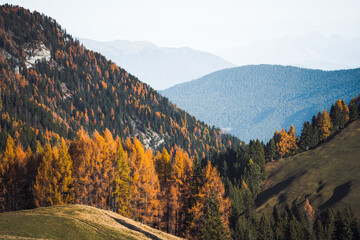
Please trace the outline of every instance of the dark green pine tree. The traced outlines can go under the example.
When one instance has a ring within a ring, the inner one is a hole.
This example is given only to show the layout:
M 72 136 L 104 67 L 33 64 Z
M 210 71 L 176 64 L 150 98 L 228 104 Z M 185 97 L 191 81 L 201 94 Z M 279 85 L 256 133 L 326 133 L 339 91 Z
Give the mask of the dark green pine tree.
M 342 119 L 342 112 L 341 108 L 339 104 L 334 104 L 336 105 L 332 105 L 330 112 L 331 123 L 332 123 L 333 128 L 333 132 L 334 132 L 338 131 L 341 125 Z
M 202 170 L 201 163 L 197 155 L 195 155 L 193 163 L 192 171 L 192 175 L 190 181 L 190 196 L 187 200 L 185 204 L 186 205 L 185 209 L 191 209 L 198 201 L 198 197 L 199 189 L 201 188 L 202 184 Z M 185 214 L 185 229 L 188 229 L 192 222 L 194 218 L 194 216 L 189 212 L 191 211 L 186 211 Z
M 333 212 L 332 209 L 327 209 L 325 213 L 323 213 L 321 217 L 322 219 L 324 230 L 324 238 L 327 239 L 332 239 L 333 236 L 335 232 L 335 217 Z
M 288 226 L 286 237 L 286 239 L 290 240 L 294 240 L 303 239 L 302 236 L 303 234 L 302 229 L 299 222 L 295 219 L 297 218 L 293 218 L 289 221 Z
M 204 215 L 202 219 L 202 223 L 203 227 L 200 230 L 200 238 L 198 239 L 209 240 L 218 240 L 229 239 L 229 233 L 225 227 L 222 218 L 223 214 L 220 210 L 218 201 L 216 199 L 215 193 L 213 193 L 209 200 L 207 205 L 205 211 Z
M 313 128 L 310 124 L 310 122 L 306 121 L 305 123 L 304 121 L 302 132 L 300 138 L 300 147 L 303 151 L 307 151 L 308 149 L 312 147 L 313 137 L 314 139 L 313 132 Z
M 242 178 L 245 182 L 249 188 L 252 194 L 252 196 L 256 197 L 260 189 L 260 188 L 262 181 L 262 172 L 260 166 L 251 159 L 250 159 L 246 167 L 245 168 L 244 173 Z
M 315 235 L 317 240 L 325 240 L 324 232 L 324 228 L 322 223 L 321 218 L 317 218 L 316 222 L 315 220 L 314 229 Z
M 254 229 L 253 225 L 250 220 L 244 217 L 244 216 L 240 216 L 242 217 L 238 218 L 235 228 L 233 230 L 233 239 L 236 240 L 249 240 L 256 239 L 256 229 Z
M 351 224 L 350 219 L 348 219 L 349 216 L 342 217 L 340 211 L 338 211 L 335 217 L 335 227 L 334 238 L 338 240 L 352 240 L 352 235 Z
M 267 144 L 265 150 L 265 156 L 268 161 L 271 161 L 275 159 L 276 155 L 276 145 L 274 139 L 272 138 Z
M 318 145 L 320 140 L 319 135 L 319 131 L 317 125 L 317 119 L 315 115 L 314 115 L 312 119 L 311 125 L 312 129 L 312 136 L 311 143 L 311 147 L 317 146 Z
M 357 219 L 354 214 L 353 211 L 349 205 L 348 204 L 344 210 L 343 215 L 343 216 L 345 220 L 345 225 L 350 225 L 351 232 L 352 234 L 352 238 L 353 240 L 358 239 L 360 239 L 360 232 L 359 225 Z
M 352 121 L 358 118 L 359 114 L 358 116 L 358 112 L 357 108 L 356 103 L 351 104 L 353 103 L 351 102 L 349 106 L 349 116 L 351 121 Z
M 256 141 L 250 140 L 250 142 L 246 150 L 246 152 L 248 155 L 252 160 L 255 163 L 259 166 L 261 170 L 261 174 L 262 180 L 265 180 L 266 179 L 265 160 L 265 156 L 263 144 L 257 139 Z
M 265 214 L 263 214 L 258 224 L 257 231 L 257 239 L 260 240 L 269 240 L 274 239 L 273 228 L 272 230 L 271 224 L 268 218 Z

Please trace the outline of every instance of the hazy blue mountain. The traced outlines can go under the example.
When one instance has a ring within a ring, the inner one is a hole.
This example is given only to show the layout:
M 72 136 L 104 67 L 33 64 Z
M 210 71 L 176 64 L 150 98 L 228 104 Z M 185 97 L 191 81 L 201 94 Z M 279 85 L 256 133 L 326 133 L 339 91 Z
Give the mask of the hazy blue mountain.
M 301 133 L 302 125 L 305 120 L 311 120 L 312 116 L 320 110 L 329 109 L 336 100 L 343 99 L 348 104 L 352 97 L 357 96 L 360 92 L 360 68 L 349 70 L 327 71 L 307 69 L 289 66 L 271 65 L 251 65 L 238 67 L 215 72 L 193 81 L 177 85 L 161 92 L 179 107 L 186 110 L 191 114 L 208 123 L 228 130 L 233 134 L 246 141 L 256 138 L 267 140 L 272 137 L 276 129 L 281 130 L 284 126 L 287 130 L 293 123 L 298 134 Z
M 249 44 L 225 50 L 216 54 L 240 66 L 252 64 L 276 64 L 297 66 L 306 68 L 327 70 L 348 69 L 359 67 L 360 59 L 360 36 L 352 39 L 349 39 L 339 35 L 326 36 L 318 32 L 313 32 L 302 36 L 296 37 L 285 37 L 278 39 L 266 40 L 264 39 L 255 41 Z
M 105 42 L 101 42 L 82 38 L 78 39 L 89 49 L 99 52 L 136 76 L 142 81 L 148 84 L 155 89 L 164 89 L 174 85 L 192 80 L 198 78 L 215 71 L 226 68 L 234 67 L 235 65 L 226 61 L 219 57 L 209 53 L 195 50 L 186 47 L 180 48 L 169 48 L 159 47 L 152 43 L 144 41 L 130 41 L 120 40 Z

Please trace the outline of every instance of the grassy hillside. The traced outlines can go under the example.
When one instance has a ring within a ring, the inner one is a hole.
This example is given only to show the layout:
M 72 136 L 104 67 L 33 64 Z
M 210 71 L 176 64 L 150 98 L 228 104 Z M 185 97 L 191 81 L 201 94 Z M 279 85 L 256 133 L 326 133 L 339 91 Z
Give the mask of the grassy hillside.
M 330 207 L 337 209 L 341 209 L 349 203 L 358 216 L 360 213 L 360 203 L 359 199 L 360 193 L 360 120 L 353 122 L 345 129 L 328 142 L 321 145 L 315 149 L 267 165 L 268 178 L 264 184 L 261 192 L 258 197 L 257 201 L 258 210 L 263 210 L 270 211 L 274 205 L 284 206 L 286 203 L 290 204 L 295 200 L 298 204 L 308 198 L 312 206 L 320 210 Z
M 193 81 L 177 85 L 161 92 L 179 107 L 205 122 L 227 129 L 233 134 L 245 141 L 252 139 L 269 140 L 273 135 L 276 129 L 288 128 L 293 124 L 297 132 L 300 134 L 303 123 L 310 120 L 314 114 L 325 109 L 330 110 L 331 105 L 339 99 L 343 100 L 348 104 L 352 97 L 358 96 L 360 83 L 360 69 L 332 71 L 325 71 L 277 65 L 250 65 L 218 71 Z
M 32 210 L 25 210 L 14 212 L 0 213 L 0 239 L 92 239 L 174 239 L 181 239 L 179 238 L 159 231 L 124 217 L 113 212 L 82 205 L 63 205 L 40 208 Z

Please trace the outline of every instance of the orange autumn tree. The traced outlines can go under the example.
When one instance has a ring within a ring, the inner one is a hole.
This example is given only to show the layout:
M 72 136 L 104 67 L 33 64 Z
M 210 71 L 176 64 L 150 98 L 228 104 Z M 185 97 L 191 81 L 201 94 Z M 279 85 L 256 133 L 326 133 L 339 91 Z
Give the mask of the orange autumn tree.
M 24 192 L 26 185 L 26 162 L 28 158 L 27 154 L 23 150 L 20 144 L 15 145 L 14 141 L 10 135 L 9 135 L 6 142 L 6 147 L 4 153 L 0 158 L 0 211 L 16 210 L 20 209 L 25 205 L 26 199 Z
M 288 140 L 289 137 L 287 132 L 286 132 L 284 128 L 283 128 L 281 132 L 276 136 L 277 140 L 276 145 L 277 152 L 280 154 L 281 158 L 287 153 L 290 146 Z
M 130 175 L 130 170 L 128 160 L 128 155 L 124 150 L 118 138 L 117 143 L 118 149 L 117 149 L 115 157 L 117 172 L 116 172 L 114 193 L 116 205 L 115 203 L 115 210 L 124 216 L 129 217 L 131 216 L 131 206 L 130 204 L 132 192 L 131 191 L 130 180 L 131 182 Z
M 62 204 L 66 204 L 73 203 L 75 199 L 75 195 L 73 187 L 74 180 L 73 175 L 73 162 L 68 151 L 68 147 L 66 145 L 65 141 L 62 137 L 61 140 L 58 158 L 57 164 L 58 166 L 57 176 L 58 182 L 58 190 L 60 193 L 60 203 Z
M 169 232 L 173 232 L 178 235 L 179 235 L 185 232 L 186 216 L 187 208 L 187 204 L 191 196 L 191 183 L 193 162 L 192 160 L 185 151 L 178 147 L 175 147 L 175 154 L 172 166 L 173 170 L 173 189 L 172 194 L 176 194 L 176 196 L 172 198 L 177 200 L 172 207 L 173 213 L 169 220 L 171 222 L 175 222 Z
M 1 156 L 0 161 L 0 203 L 1 211 L 6 211 L 8 208 L 7 203 L 8 195 L 8 191 L 7 176 L 10 166 L 14 160 L 15 156 L 15 150 L 14 152 L 15 145 L 13 140 L 11 136 L 8 136 L 6 143 L 6 147 L 3 155 Z
M 317 125 L 318 125 L 320 141 L 326 140 L 331 134 L 332 125 L 331 122 L 330 117 L 326 109 L 325 109 L 322 115 L 319 111 L 317 118 Z
M 77 136 L 75 140 L 70 144 L 69 152 L 73 161 L 74 170 L 73 175 L 75 179 L 74 186 L 74 190 L 76 198 L 75 202 L 83 204 L 90 204 L 91 200 L 90 191 L 92 190 L 91 177 L 92 175 L 90 163 L 91 155 L 93 154 L 91 144 L 92 146 L 92 142 L 89 136 L 83 128 L 77 132 Z
M 33 193 L 35 201 L 36 206 L 50 206 L 56 204 L 59 200 L 59 193 L 57 190 L 57 183 L 55 173 L 53 166 L 54 162 L 54 152 L 57 152 L 57 149 L 52 149 L 48 142 L 45 146 L 44 151 L 40 159 L 41 162 L 38 168 L 35 183 L 33 187 Z
M 280 155 L 282 157 L 286 156 L 288 154 L 293 154 L 298 148 L 297 143 L 298 145 L 298 139 L 296 135 L 295 129 L 293 125 L 292 124 L 288 132 L 286 132 L 284 127 L 280 133 L 277 129 L 274 135 L 274 139 L 276 144 L 276 149 L 277 151 Z
M 109 206 L 113 205 L 113 189 L 115 181 L 116 173 L 116 162 L 115 157 L 117 149 L 117 143 L 114 139 L 111 132 L 107 129 L 102 133 L 102 136 L 105 142 L 104 150 L 105 152 L 102 173 L 105 184 L 104 188 L 105 187 L 104 191 L 106 192 L 106 202 Z M 120 143 L 118 139 L 118 143 Z
M 128 138 L 125 143 L 125 150 L 127 151 L 129 159 L 130 173 L 132 193 L 131 204 L 133 212 L 133 218 L 141 222 L 152 225 L 158 225 L 160 216 L 160 207 L 158 197 L 160 190 L 160 184 L 155 169 L 155 165 L 153 155 L 150 149 L 145 151 L 140 141 L 135 137 L 132 144 Z
M 305 202 L 303 209 L 306 215 L 309 219 L 309 220 L 313 222 L 315 218 L 315 211 L 310 204 L 308 199 L 306 197 Z
M 298 143 L 299 141 L 296 135 L 295 127 L 292 125 L 291 125 L 289 130 L 288 133 L 289 149 L 290 154 L 294 154 L 298 148 Z

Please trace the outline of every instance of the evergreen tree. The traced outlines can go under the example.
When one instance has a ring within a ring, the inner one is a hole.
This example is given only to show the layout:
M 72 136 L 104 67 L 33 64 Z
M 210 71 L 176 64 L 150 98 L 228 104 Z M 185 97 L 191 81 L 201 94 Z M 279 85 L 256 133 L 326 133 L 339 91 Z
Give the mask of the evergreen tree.
M 201 219 L 201 223 L 202 227 L 201 227 L 199 232 L 200 234 L 198 239 L 211 240 L 215 239 L 213 240 L 219 239 L 217 240 L 229 239 L 229 232 L 225 225 L 223 221 L 223 214 L 220 210 L 219 204 L 216 197 L 215 193 L 212 193 L 212 194 L 206 206 L 205 207 L 205 211 Z
M 349 117 L 351 121 L 352 121 L 358 118 L 358 111 L 356 103 L 356 99 L 354 98 L 353 97 L 349 105 Z
M 246 150 L 246 153 L 253 161 L 255 163 L 260 167 L 261 171 L 262 180 L 265 180 L 266 178 L 265 163 L 265 156 L 263 144 L 257 139 L 258 140 L 254 141 L 251 140 Z
M 259 224 L 258 222 L 257 235 L 257 239 L 262 240 L 269 240 L 274 239 L 273 231 L 270 223 L 267 217 L 263 214 L 260 219 Z
M 311 146 L 311 141 L 313 136 L 312 128 L 309 122 L 307 121 L 305 122 L 304 122 L 302 131 L 300 139 L 300 147 L 303 151 L 307 151 Z
M 265 155 L 267 160 L 268 158 L 268 161 L 271 161 L 275 159 L 276 153 L 276 145 L 274 139 L 272 138 L 267 144 L 265 150 Z
M 322 220 L 324 228 L 324 233 L 325 239 L 332 239 L 335 233 L 335 217 L 333 212 L 332 209 L 327 209 L 325 213 L 322 216 Z
M 244 170 L 243 179 L 246 184 L 249 188 L 251 192 L 254 197 L 257 196 L 258 192 L 259 192 L 262 181 L 261 169 L 258 164 L 253 162 L 252 159 L 250 159 Z
M 350 217 L 348 216 L 344 217 L 344 218 L 342 217 L 340 212 L 338 211 L 335 217 L 335 231 L 334 235 L 335 239 L 344 240 L 352 240 L 352 232 L 351 228 L 350 219 L 349 219 L 345 217 Z
M 333 127 L 333 131 L 335 132 L 339 130 L 341 123 L 342 113 L 342 109 L 341 102 L 336 102 L 334 106 L 333 104 L 330 111 L 331 122 Z

